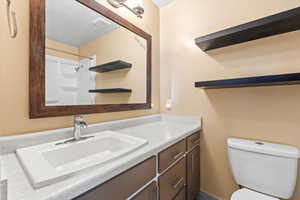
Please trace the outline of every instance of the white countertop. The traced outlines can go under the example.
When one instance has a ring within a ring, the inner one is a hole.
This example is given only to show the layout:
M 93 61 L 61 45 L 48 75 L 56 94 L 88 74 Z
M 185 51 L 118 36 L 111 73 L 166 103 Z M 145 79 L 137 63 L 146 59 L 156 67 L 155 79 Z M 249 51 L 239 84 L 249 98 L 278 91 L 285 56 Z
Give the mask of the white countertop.
M 150 143 L 134 152 L 102 166 L 97 166 L 87 169 L 60 182 L 36 190 L 32 187 L 17 158 L 15 153 L 6 153 L 3 157 L 3 165 L 8 181 L 8 200 L 69 200 L 91 189 L 115 176 L 139 163 L 156 154 L 169 146 L 174 144 L 194 132 L 201 129 L 201 123 L 200 118 L 160 115 L 151 116 L 111 122 L 92 125 L 89 132 L 102 130 L 110 128 L 121 133 L 145 139 Z M 59 130 L 48 132 L 35 133 L 40 135 L 31 134 L 28 136 L 24 136 L 9 138 L 0 139 L 0 145 L 4 142 L 10 144 L 16 148 L 24 145 L 24 140 L 28 141 L 40 138 L 41 135 L 49 137 L 53 141 L 53 134 L 59 134 Z M 67 132 L 72 129 L 61 129 L 61 131 Z M 12 147 L 6 146 L 5 148 L 9 149 Z M 21 139 L 24 139 L 23 144 Z

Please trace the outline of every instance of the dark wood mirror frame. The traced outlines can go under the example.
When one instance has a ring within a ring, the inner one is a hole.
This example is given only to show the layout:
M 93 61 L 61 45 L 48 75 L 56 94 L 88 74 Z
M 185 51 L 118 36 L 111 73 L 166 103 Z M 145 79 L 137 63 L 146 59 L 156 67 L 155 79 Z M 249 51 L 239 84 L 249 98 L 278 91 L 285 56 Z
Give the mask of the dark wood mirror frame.
M 30 104 L 30 118 L 36 118 L 49 117 L 73 115 L 84 114 L 101 113 L 134 110 L 151 109 L 151 80 L 152 50 L 152 37 L 148 34 L 128 21 L 113 12 L 97 2 L 93 0 L 75 0 L 106 17 L 142 37 L 147 40 L 147 60 L 146 91 L 146 103 L 130 104 L 108 104 L 98 105 L 52 106 L 46 106 L 45 103 L 45 0 L 31 0 L 30 9 L 31 9 L 30 20 L 30 74 L 29 72 L 30 80 L 29 86 Z

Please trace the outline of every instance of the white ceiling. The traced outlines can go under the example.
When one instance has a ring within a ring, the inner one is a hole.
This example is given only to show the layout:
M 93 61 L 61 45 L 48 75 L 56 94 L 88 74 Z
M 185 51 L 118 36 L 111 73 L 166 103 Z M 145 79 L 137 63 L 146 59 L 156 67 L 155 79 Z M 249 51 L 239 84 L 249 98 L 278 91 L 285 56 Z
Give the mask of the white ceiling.
M 168 4 L 172 1 L 174 0 L 153 0 L 154 3 L 160 7 L 166 6 Z
M 95 39 L 120 27 L 119 25 L 113 22 L 92 10 L 82 5 L 74 0 L 46 0 L 46 36 L 48 39 L 67 44 L 72 46 L 79 47 Z M 152 0 L 160 7 L 162 7 L 174 0 Z
M 92 10 L 82 5 L 76 1 L 72 0 L 46 0 L 46 36 L 48 39 L 67 44 L 72 46 L 79 47 L 89 42 L 94 40 L 99 37 L 120 27 L 119 25 L 113 22 Z

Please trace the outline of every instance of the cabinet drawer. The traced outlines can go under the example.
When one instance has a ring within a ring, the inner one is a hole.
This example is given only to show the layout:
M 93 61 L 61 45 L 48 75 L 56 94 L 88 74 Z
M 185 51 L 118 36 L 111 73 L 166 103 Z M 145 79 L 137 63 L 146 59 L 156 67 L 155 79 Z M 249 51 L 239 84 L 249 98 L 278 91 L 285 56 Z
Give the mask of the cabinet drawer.
M 186 184 L 186 158 L 184 157 L 170 169 L 165 173 L 159 177 L 160 197 L 161 200 L 172 200 Z
M 172 200 L 186 200 L 186 189 L 184 186 L 179 193 L 180 194 L 176 194 L 178 195 Z
M 193 134 L 187 138 L 187 150 L 189 151 L 194 147 L 200 143 L 200 131 L 197 132 Z
M 166 169 L 173 163 L 184 155 L 186 151 L 186 142 L 187 141 L 183 140 L 177 143 L 165 150 L 159 153 L 159 171 L 160 173 L 164 171 Z
M 157 200 L 157 187 L 156 183 L 158 182 L 153 181 L 155 182 L 153 182 L 143 190 L 134 197 L 133 196 L 132 200 Z
M 142 187 L 153 179 L 156 175 L 156 158 L 152 157 L 121 174 L 115 177 L 103 184 L 76 198 L 74 200 L 101 200 L 99 199 L 107 200 L 111 199 L 116 200 L 123 200 L 127 198 L 137 191 Z

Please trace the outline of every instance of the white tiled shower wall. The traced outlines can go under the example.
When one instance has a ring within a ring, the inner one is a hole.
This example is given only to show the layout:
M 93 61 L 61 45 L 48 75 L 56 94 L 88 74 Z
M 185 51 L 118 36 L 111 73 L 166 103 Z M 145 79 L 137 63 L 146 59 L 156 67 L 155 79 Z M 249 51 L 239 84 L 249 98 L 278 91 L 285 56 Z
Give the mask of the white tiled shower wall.
M 86 105 L 95 103 L 95 94 L 89 92 L 90 89 L 95 89 L 95 72 L 90 72 L 89 68 L 96 65 L 96 60 L 83 59 L 79 61 L 75 61 L 67 59 L 46 55 L 46 66 L 45 70 L 46 74 L 45 80 L 46 92 L 46 106 L 69 105 Z

